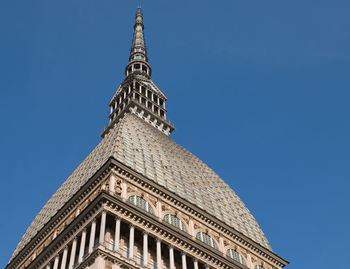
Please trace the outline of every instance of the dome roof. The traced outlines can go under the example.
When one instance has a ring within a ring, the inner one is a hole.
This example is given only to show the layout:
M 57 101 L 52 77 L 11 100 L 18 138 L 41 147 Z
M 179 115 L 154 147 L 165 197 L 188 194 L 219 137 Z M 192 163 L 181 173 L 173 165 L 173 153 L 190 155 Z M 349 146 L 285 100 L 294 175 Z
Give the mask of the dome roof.
M 13 258 L 55 214 L 88 180 L 111 156 L 141 174 L 163 186 L 221 220 L 266 248 L 271 249 L 267 240 L 255 219 L 237 195 L 218 175 L 196 156 L 175 142 L 171 138 L 137 116 L 128 113 L 106 134 L 104 138 L 58 189 L 40 211 L 23 236 L 12 256 Z

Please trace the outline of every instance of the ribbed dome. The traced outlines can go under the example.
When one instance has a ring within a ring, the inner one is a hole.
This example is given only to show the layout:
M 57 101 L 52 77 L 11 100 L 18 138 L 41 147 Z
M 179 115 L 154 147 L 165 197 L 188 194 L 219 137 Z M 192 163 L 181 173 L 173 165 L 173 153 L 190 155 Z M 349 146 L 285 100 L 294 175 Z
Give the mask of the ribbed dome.
M 40 211 L 25 233 L 13 254 L 13 258 L 55 214 L 88 180 L 111 156 L 126 165 L 199 207 L 211 214 L 263 246 L 270 249 L 268 242 L 255 219 L 237 195 L 218 175 L 196 156 L 175 142 L 168 136 L 158 130 L 134 114 L 126 114 L 109 132 L 97 146 L 59 188 Z

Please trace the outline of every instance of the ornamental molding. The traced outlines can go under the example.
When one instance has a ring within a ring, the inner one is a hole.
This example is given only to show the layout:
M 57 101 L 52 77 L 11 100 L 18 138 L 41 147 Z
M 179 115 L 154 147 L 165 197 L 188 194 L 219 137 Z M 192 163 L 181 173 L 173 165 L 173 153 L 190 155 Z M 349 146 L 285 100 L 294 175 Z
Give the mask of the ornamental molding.
M 66 226 L 76 222 L 78 218 L 86 208 L 90 208 L 89 204 L 101 193 L 107 194 L 106 190 L 109 190 L 106 184 L 112 172 L 119 178 L 120 186 L 123 186 L 122 182 L 131 182 L 135 183 L 140 187 L 149 191 L 155 196 L 155 200 L 161 201 L 164 199 L 167 203 L 180 208 L 189 214 L 188 219 L 199 219 L 212 227 L 211 230 L 219 232 L 230 238 L 234 242 L 249 249 L 250 253 L 254 253 L 260 257 L 269 261 L 280 267 L 285 266 L 288 262 L 271 251 L 265 248 L 237 231 L 208 213 L 163 187 L 140 174 L 111 157 L 106 162 L 83 186 L 51 219 L 30 241 L 25 247 L 21 249 L 17 255 L 11 259 L 6 268 L 19 268 L 24 262 L 26 266 L 30 263 L 29 259 L 32 257 L 31 261 L 38 258 L 41 254 L 40 252 L 37 257 L 33 259 L 34 250 L 38 248 L 39 244 L 43 244 L 45 249 L 58 239 L 53 235 L 55 230 L 59 237 L 66 230 Z M 177 234 L 183 231 L 176 230 Z M 204 246 L 203 247 L 208 248 L 205 244 L 201 242 Z M 207 254 L 203 253 L 204 257 Z
M 63 222 L 67 220 L 73 221 L 80 214 L 83 209 L 82 205 L 85 201 L 85 206 L 87 206 L 86 199 L 89 195 L 91 197 L 87 200 L 91 203 L 93 195 L 97 196 L 98 192 L 98 188 L 100 184 L 107 176 L 111 169 L 110 165 L 107 161 L 87 182 L 78 192 L 74 194 L 66 204 L 38 231 L 36 235 L 32 237 L 30 241 L 20 250 L 18 252 L 16 256 L 12 257 L 9 263 L 5 268 L 18 268 L 24 263 L 29 263 L 28 260 L 34 252 L 35 249 L 41 249 L 39 245 L 43 245 L 43 247 L 47 247 L 50 243 L 58 235 L 53 231 Z
M 239 269 L 244 268 L 239 263 L 225 259 L 220 251 L 214 249 L 198 240 L 194 240 L 186 233 L 177 229 L 166 223 L 160 222 L 156 216 L 146 214 L 141 210 L 123 202 L 120 198 L 113 196 L 106 192 L 102 192 L 103 200 L 103 207 L 109 211 L 112 214 L 116 216 L 122 216 L 124 222 L 128 222 L 141 230 L 144 230 L 156 238 L 158 238 L 169 245 L 172 245 L 181 251 L 184 251 L 190 255 L 195 257 L 216 268 L 234 268 Z
M 33 261 L 26 266 L 27 269 L 38 269 L 45 268 L 46 264 L 51 260 L 55 258 L 55 256 L 65 248 L 69 242 L 73 241 L 85 228 L 86 230 L 86 225 L 91 222 L 103 211 L 102 202 L 100 196 L 95 198 L 95 200 L 71 223 L 67 226 L 65 230 L 52 241 Z
M 249 249 L 257 255 L 281 267 L 286 266 L 289 262 L 279 256 L 236 230 L 217 218 L 211 215 L 197 206 L 189 202 L 151 180 L 140 174 L 111 157 L 110 161 L 118 167 L 117 170 L 121 175 L 136 183 L 143 188 L 146 188 L 162 198 L 169 202 L 174 206 L 180 207 L 193 217 L 201 220 L 212 227 L 211 229 L 215 231 L 220 232 L 233 241 L 241 246 Z

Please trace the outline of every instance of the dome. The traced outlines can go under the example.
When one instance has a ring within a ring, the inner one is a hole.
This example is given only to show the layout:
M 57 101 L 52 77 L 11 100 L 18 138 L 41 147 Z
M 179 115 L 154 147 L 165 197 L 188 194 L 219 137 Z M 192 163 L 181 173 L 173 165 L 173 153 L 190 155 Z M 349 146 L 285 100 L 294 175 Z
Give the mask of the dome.
M 244 204 L 237 195 L 218 175 L 196 156 L 178 144 L 165 134 L 134 114 L 128 113 L 112 128 L 106 134 L 102 140 L 86 158 L 58 189 L 40 211 L 23 236 L 12 257 L 16 255 L 55 214 L 89 179 L 108 159 L 112 157 L 190 202 L 214 216 L 266 248 L 271 249 L 267 240 L 257 222 Z

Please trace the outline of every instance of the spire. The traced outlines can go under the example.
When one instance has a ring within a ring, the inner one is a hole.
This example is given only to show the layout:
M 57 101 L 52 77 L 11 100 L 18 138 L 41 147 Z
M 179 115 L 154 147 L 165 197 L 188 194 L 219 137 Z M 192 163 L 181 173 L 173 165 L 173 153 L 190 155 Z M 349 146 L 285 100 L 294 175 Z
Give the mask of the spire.
M 143 15 L 141 11 L 141 7 L 138 6 L 135 19 L 134 30 L 132 45 L 130 53 L 129 62 L 126 67 L 125 74 L 127 76 L 134 73 L 141 73 L 147 77 L 151 77 L 151 68 L 148 62 L 147 52 L 145 44 L 144 32 Z
M 167 110 L 165 105 L 167 98 L 151 79 L 151 68 L 148 62 L 147 51 L 145 46 L 143 16 L 141 10 L 141 6 L 137 8 L 132 45 L 130 52 L 129 61 L 125 69 L 125 77 L 123 81 L 119 86 L 108 104 L 110 108 L 109 123 L 104 129 L 101 135 L 103 137 L 114 127 L 125 114 L 130 113 L 135 115 L 165 134 L 168 135 L 176 128 L 166 117 Z

